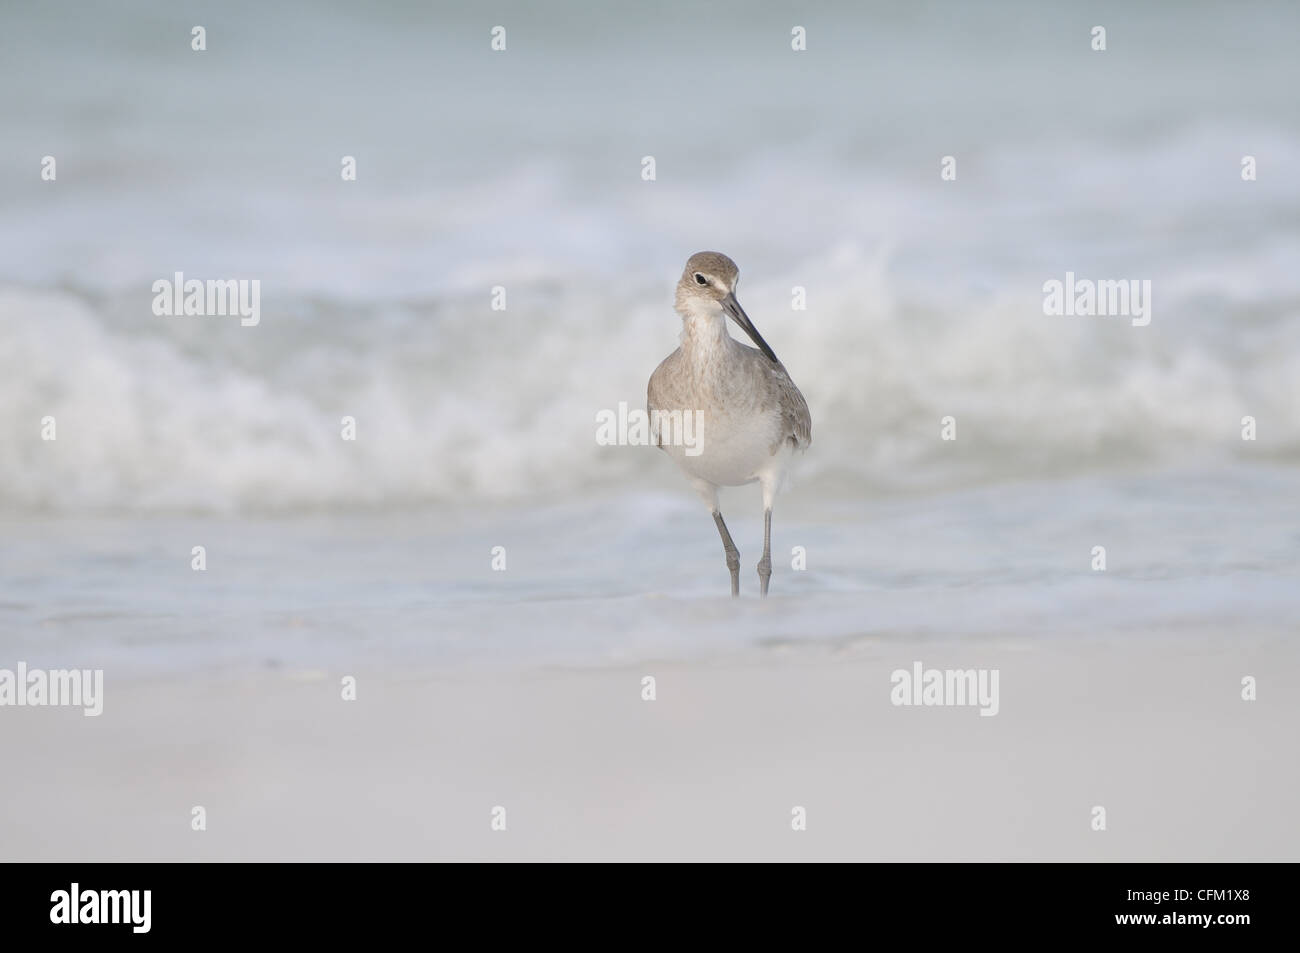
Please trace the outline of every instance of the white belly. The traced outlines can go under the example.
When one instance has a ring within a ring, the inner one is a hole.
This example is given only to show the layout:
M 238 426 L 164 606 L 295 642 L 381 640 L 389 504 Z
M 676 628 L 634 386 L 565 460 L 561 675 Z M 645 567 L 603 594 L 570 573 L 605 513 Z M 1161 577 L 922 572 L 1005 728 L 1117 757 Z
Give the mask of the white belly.
M 694 446 L 665 443 L 662 448 L 671 455 L 688 475 L 721 486 L 737 486 L 753 482 L 776 463 L 781 454 L 773 454 L 772 448 L 778 437 L 780 421 L 775 414 L 753 414 L 723 418 L 716 414 L 705 414 Z

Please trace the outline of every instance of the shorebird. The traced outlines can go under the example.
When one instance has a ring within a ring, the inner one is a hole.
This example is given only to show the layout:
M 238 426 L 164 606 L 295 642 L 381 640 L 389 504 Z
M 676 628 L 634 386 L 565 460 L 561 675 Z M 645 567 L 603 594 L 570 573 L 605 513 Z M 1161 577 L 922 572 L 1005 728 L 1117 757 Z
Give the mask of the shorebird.
M 764 509 L 764 551 L 757 568 L 762 596 L 767 596 L 771 574 L 771 519 L 773 502 L 794 451 L 805 449 L 811 443 L 811 419 L 806 401 L 784 367 L 738 303 L 735 293 L 740 271 L 728 256 L 714 252 L 701 252 L 690 256 L 676 289 L 675 308 L 684 323 L 680 346 L 659 365 L 648 382 L 648 405 L 657 444 L 674 458 L 710 509 L 723 543 L 733 598 L 739 595 L 739 554 L 720 512 L 718 488 L 760 482 Z M 699 437 L 693 456 L 687 448 L 664 438 L 652 422 L 674 412 L 695 413 Z M 728 316 L 746 333 L 758 349 L 737 342 L 727 331 Z

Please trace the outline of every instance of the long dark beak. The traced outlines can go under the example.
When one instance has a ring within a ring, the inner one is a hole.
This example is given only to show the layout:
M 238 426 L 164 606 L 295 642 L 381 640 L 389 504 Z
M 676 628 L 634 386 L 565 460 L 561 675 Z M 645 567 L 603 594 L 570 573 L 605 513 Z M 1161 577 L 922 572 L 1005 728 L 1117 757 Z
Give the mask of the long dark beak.
M 722 301 L 723 307 L 729 315 L 748 336 L 761 351 L 774 363 L 779 364 L 780 362 L 770 347 L 758 332 L 733 294 L 728 294 Z

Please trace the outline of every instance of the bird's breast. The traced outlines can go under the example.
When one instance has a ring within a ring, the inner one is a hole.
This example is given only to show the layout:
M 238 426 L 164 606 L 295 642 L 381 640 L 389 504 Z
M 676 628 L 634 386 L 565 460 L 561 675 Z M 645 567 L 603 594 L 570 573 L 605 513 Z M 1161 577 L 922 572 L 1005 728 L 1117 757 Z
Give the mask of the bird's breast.
M 690 434 L 691 440 L 663 441 L 661 445 L 689 475 L 720 485 L 740 485 L 753 481 L 773 456 L 773 444 L 777 442 L 779 420 L 775 415 L 762 412 L 730 412 L 725 408 L 704 406 L 694 416 L 694 432 Z
M 770 462 L 783 441 L 781 412 L 742 347 L 729 339 L 714 346 L 685 346 L 662 364 L 650 382 L 651 412 L 659 412 L 661 426 L 659 443 L 689 475 L 720 485 L 740 485 L 753 481 Z M 688 440 L 680 439 L 683 429 Z

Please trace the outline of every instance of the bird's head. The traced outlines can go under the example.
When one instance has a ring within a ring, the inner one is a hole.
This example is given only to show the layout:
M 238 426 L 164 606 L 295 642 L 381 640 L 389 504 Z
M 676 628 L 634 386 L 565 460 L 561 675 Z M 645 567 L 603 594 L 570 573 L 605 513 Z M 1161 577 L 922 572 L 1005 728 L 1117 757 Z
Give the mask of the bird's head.
M 685 317 L 730 317 L 771 361 L 779 363 L 774 353 L 761 336 L 737 301 L 735 293 L 740 271 L 734 261 L 724 254 L 706 251 L 694 254 L 688 260 L 676 290 L 676 310 Z

